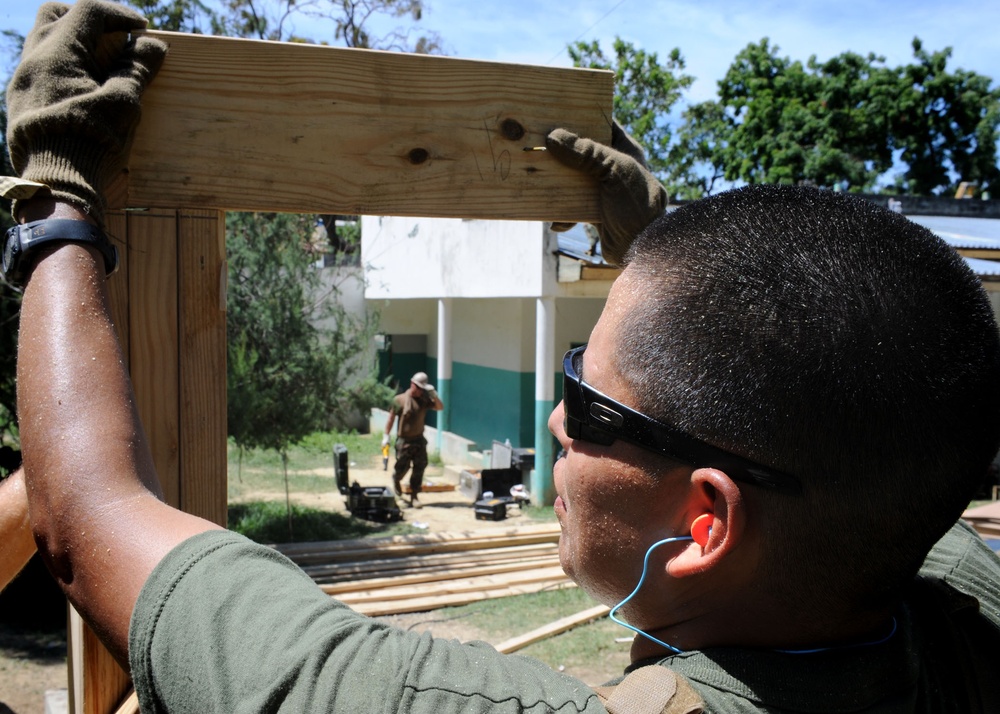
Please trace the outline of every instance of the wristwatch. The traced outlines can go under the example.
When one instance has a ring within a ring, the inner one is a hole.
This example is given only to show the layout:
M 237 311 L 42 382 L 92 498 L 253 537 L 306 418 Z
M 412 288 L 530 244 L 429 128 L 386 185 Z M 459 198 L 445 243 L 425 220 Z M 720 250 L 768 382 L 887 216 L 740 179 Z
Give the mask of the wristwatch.
M 32 253 L 45 244 L 70 242 L 94 246 L 101 254 L 104 260 L 106 276 L 110 276 L 118 266 L 118 250 L 98 227 L 85 221 L 70 219 L 45 219 L 37 221 L 16 225 L 8 230 L 4 241 L 2 257 L 2 270 L 7 282 L 16 287 L 22 286 L 30 271 L 32 263 Z

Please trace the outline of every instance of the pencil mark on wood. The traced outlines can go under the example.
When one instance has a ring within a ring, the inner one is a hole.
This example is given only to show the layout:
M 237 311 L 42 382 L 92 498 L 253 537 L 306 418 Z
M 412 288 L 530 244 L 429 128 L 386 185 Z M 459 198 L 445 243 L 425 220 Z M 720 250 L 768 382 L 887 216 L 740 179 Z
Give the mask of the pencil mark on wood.
M 500 180 L 505 181 L 509 176 L 512 160 L 509 150 L 504 149 L 497 153 L 494 148 L 492 140 L 492 134 L 485 119 L 484 119 L 483 124 L 486 135 L 493 165 L 493 170 L 494 174 L 499 174 Z

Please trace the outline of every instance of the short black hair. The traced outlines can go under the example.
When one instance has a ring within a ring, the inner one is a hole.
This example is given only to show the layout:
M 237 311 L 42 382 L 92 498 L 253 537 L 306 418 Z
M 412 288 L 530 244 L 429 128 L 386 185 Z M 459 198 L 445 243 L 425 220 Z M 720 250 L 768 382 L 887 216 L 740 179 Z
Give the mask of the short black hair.
M 691 203 L 659 218 L 638 237 L 626 258 L 629 272 L 639 278 L 646 301 L 621 323 L 615 359 L 641 410 L 723 448 L 797 476 L 803 483 L 804 495 L 762 494 L 761 527 L 769 553 L 762 575 L 791 597 L 810 596 L 840 607 L 873 606 L 890 601 L 915 572 L 930 547 L 955 522 L 979 486 L 1000 443 L 1000 339 L 992 309 L 978 279 L 954 250 L 926 229 L 863 198 L 800 187 L 750 186 Z

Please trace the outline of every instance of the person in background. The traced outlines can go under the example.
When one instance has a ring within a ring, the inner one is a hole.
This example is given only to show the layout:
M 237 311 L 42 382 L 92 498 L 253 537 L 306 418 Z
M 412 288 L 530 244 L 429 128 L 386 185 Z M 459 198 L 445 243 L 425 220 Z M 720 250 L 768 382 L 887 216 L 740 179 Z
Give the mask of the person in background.
M 388 445 L 393 425 L 397 423 L 396 460 L 394 467 L 393 484 L 396 496 L 402 496 L 401 483 L 408 470 L 412 467 L 409 483 L 410 491 L 409 506 L 420 508 L 418 497 L 421 491 L 424 472 L 428 464 L 427 441 L 424 435 L 426 414 L 430 410 L 443 410 L 443 404 L 437 394 L 433 385 L 429 384 L 427 373 L 417 372 L 411 379 L 408 389 L 394 397 L 387 420 L 382 441 L 383 446 Z

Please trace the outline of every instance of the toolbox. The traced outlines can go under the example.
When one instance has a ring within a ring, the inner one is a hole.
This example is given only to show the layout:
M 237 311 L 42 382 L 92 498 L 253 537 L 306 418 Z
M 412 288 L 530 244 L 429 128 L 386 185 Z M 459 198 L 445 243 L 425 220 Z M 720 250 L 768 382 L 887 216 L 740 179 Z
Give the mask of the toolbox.
M 333 448 L 334 471 L 337 488 L 345 498 L 345 504 L 349 512 L 355 517 L 379 522 L 392 522 L 402 520 L 403 515 L 391 490 L 386 487 L 361 487 L 357 481 L 349 485 L 349 464 L 347 447 L 342 444 L 335 444 Z
M 352 515 L 356 517 L 378 522 L 392 522 L 402 520 L 403 515 L 391 490 L 386 487 L 362 487 L 355 481 L 348 490 L 346 501 L 347 508 Z
M 474 504 L 474 511 L 476 520 L 486 520 L 497 521 L 506 519 L 507 515 L 507 506 L 515 502 L 514 497 L 505 496 L 478 500 Z

